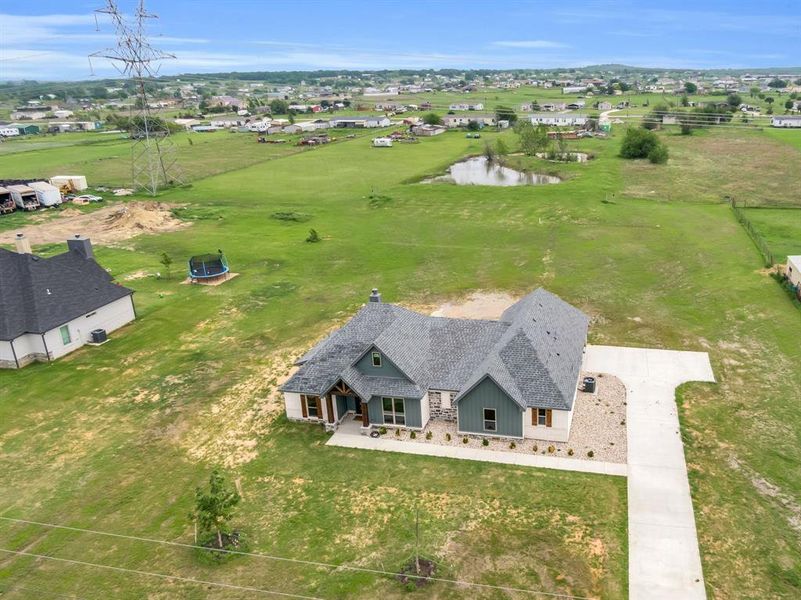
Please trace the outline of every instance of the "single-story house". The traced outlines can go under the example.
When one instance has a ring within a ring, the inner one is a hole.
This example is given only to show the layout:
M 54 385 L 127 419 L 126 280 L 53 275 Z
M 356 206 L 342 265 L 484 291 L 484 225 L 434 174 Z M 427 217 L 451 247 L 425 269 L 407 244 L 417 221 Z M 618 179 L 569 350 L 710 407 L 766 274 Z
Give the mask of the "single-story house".
M 461 434 L 564 441 L 568 440 L 587 336 L 589 319 L 584 313 L 540 287 L 507 309 L 498 321 L 425 316 L 393 304 L 383 303 L 377 289 L 351 320 L 297 360 L 298 370 L 282 387 L 288 419 L 319 422 L 334 430 L 349 415 L 360 418 L 364 432 L 374 427 L 401 427 L 422 430 L 432 418 L 453 421 Z
M 484 110 L 484 107 L 483 103 L 454 103 L 449 106 L 449 110 L 469 111 Z
M 598 109 L 604 111 L 613 109 L 612 108 L 612 104 L 609 102 L 603 101 L 605 102 L 599 102 L 598 105 Z
M 546 114 L 539 113 L 526 116 L 534 125 L 542 124 L 552 126 L 582 126 L 587 123 L 588 117 L 583 114 L 566 114 L 562 113 L 554 114 Z
M 21 368 L 34 361 L 52 361 L 94 340 L 91 333 L 100 329 L 110 333 L 135 319 L 135 312 L 131 290 L 113 283 L 112 278 L 95 260 L 90 240 L 79 235 L 67 241 L 67 252 L 46 258 L 33 255 L 28 240 L 19 233 L 16 239 L 16 252 L 0 249 L 0 319 L 0 368 Z
M 579 110 L 585 107 L 586 104 L 585 101 L 577 101 L 567 104 L 566 108 L 569 110 Z
M 794 116 L 785 115 L 783 116 L 773 116 L 771 119 L 771 126 L 774 127 L 797 128 L 801 128 L 801 116 L 794 115 Z
M 787 261 L 785 269 L 785 274 L 792 285 L 799 287 L 801 287 L 801 255 L 787 256 Z
M 458 114 L 456 115 L 445 115 L 443 118 L 443 124 L 448 128 L 454 128 L 466 126 L 471 122 L 477 122 L 481 126 L 496 126 L 496 119 L 494 115 L 484 114 Z
M 391 125 L 391 122 L 389 118 L 385 116 L 358 116 L 356 117 L 335 117 L 330 119 L 331 127 L 346 128 L 370 128 L 387 127 Z
M 425 124 L 421 125 L 414 126 L 410 129 L 414 135 L 423 136 L 433 136 L 438 135 L 444 133 L 447 129 L 446 127 L 439 125 L 434 125 Z

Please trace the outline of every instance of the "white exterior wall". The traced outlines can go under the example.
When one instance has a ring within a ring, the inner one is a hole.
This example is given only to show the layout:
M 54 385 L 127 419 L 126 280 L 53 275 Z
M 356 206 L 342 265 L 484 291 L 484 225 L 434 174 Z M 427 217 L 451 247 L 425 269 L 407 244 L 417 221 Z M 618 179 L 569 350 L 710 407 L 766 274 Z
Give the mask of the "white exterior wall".
M 12 349 L 12 342 L 4 341 L 0 343 L 0 367 L 5 368 L 16 368 L 15 354 L 21 368 L 38 359 L 46 360 L 44 346 L 41 335 L 37 334 L 25 334 L 14 339 Z
M 15 361 L 15 357 L 11 347 L 11 342 L 7 341 L 0 341 L 0 365 L 4 365 L 7 363 L 11 363 L 12 369 L 16 365 Z
M 427 425 L 430 419 L 430 409 L 429 396 L 427 391 L 420 402 L 421 410 L 421 423 L 423 428 Z
M 771 122 L 772 127 L 782 127 L 801 128 L 801 118 L 796 116 L 792 117 L 772 117 Z
M 81 347 L 91 340 L 90 331 L 97 329 L 104 329 L 109 333 L 134 320 L 135 316 L 131 295 L 117 300 L 90 313 L 77 318 L 64 325 L 69 325 L 71 341 L 67 346 L 63 344 L 60 332 L 60 326 L 45 333 L 45 341 L 51 359 L 56 359 Z
M 791 283 L 797 286 L 801 285 L 801 256 L 788 256 L 786 268 L 786 274 Z
M 35 190 L 37 197 L 41 206 L 47 207 L 51 206 L 60 205 L 62 201 L 61 195 L 57 187 L 45 182 L 32 182 L 27 185 L 32 189 Z
M 283 392 L 287 417 L 291 420 L 298 420 L 303 419 L 300 395 L 299 393 L 289 392 Z
M 573 410 L 568 411 L 560 410 L 552 410 L 552 427 L 532 425 L 532 412 L 537 409 L 527 408 L 523 415 L 524 422 L 523 433 L 524 438 L 549 441 L 564 442 L 568 441 L 572 419 Z

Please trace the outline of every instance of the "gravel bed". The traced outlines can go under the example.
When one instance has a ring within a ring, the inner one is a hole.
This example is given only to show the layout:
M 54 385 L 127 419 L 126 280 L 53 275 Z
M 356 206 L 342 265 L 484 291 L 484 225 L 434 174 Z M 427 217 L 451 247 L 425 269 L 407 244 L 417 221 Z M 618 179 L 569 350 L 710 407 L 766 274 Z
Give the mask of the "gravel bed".
M 596 376 L 596 393 L 592 394 L 579 391 L 576 398 L 569 442 L 555 442 L 530 439 L 518 440 L 471 435 L 465 436 L 457 434 L 455 423 L 431 420 L 423 431 L 413 432 L 409 430 L 389 428 L 385 436 L 390 439 L 407 440 L 411 442 L 479 448 L 490 450 L 559 456 L 572 459 L 623 463 L 627 461 L 626 427 L 626 396 L 625 387 L 619 379 L 607 374 L 585 373 L 581 376 Z M 488 445 L 482 445 L 486 438 Z

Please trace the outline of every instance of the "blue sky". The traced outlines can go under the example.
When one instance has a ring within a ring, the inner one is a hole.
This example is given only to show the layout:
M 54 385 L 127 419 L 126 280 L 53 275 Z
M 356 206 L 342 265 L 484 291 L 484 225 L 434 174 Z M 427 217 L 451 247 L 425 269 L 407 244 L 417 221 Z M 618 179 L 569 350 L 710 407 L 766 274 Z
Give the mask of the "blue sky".
M 641 66 L 695 68 L 801 66 L 801 2 L 778 0 L 768 3 L 739 1 L 669 2 L 580 1 L 558 2 L 414 0 L 326 1 L 293 0 L 273 1 L 237 0 L 147 0 L 146 7 L 160 16 L 150 27 L 153 45 L 178 57 L 162 64 L 161 73 L 274 70 L 417 68 L 515 68 L 564 67 L 613 62 Z M 0 0 L 0 79 L 88 79 L 91 75 L 87 55 L 114 44 L 113 29 L 107 19 L 99 18 L 99 31 L 92 11 L 103 4 L 102 0 L 39 0 L 30 3 Z M 97 77 L 116 73 L 106 61 L 93 61 Z M 119 5 L 129 13 L 135 5 L 135 0 L 119 0 Z

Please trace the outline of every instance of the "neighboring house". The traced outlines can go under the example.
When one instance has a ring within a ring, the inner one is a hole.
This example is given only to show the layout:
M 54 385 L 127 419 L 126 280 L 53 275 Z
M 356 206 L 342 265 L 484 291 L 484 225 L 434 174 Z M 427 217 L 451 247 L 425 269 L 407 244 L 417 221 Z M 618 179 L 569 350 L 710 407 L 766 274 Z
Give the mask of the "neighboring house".
M 52 361 L 92 341 L 92 332 L 100 329 L 110 332 L 134 320 L 133 291 L 112 282 L 112 278 L 94 259 L 91 242 L 86 238 L 78 236 L 67 241 L 68 251 L 48 258 L 32 255 L 28 240 L 21 234 L 17 234 L 16 252 L 0 249 L 0 325 L 0 368 L 21 368 L 34 361 Z
M 361 418 L 364 432 L 378 425 L 423 429 L 432 418 L 456 422 L 458 433 L 561 441 L 568 440 L 589 322 L 587 315 L 540 287 L 514 304 L 496 321 L 445 318 L 425 316 L 395 305 L 384 303 L 375 289 L 368 302 L 347 324 L 314 347 L 297 361 L 298 371 L 281 387 L 289 419 L 322 422 L 331 430 L 350 414 Z
M 444 133 L 447 129 L 446 127 L 439 125 L 434 125 L 425 124 L 421 125 L 413 126 L 411 130 L 414 135 L 423 136 L 433 136 L 438 135 Z
M 567 104 L 566 108 L 569 110 L 578 110 L 583 109 L 586 105 L 585 101 L 577 101 Z
M 561 113 L 555 114 L 533 114 L 526 117 L 535 125 L 542 124 L 552 126 L 581 126 L 587 123 L 588 117 L 582 114 L 565 114 Z
M 443 124 L 448 128 L 454 128 L 466 126 L 471 122 L 476 122 L 483 127 L 484 126 L 492 126 L 496 125 L 496 119 L 494 115 L 478 114 L 459 114 L 455 115 L 445 115 L 443 118 Z
M 771 126 L 774 127 L 797 128 L 801 128 L 801 116 L 786 116 L 773 116 L 771 119 Z
M 787 256 L 787 263 L 785 269 L 785 273 L 791 284 L 797 287 L 801 287 L 801 255 Z
M 470 111 L 483 110 L 484 108 L 483 103 L 477 103 L 473 104 L 469 103 L 454 103 L 449 106 L 449 110 Z
M 599 102 L 598 105 L 598 109 L 604 111 L 613 109 L 612 108 L 612 104 L 609 102 L 603 101 L 605 102 Z
M 584 92 L 589 88 L 583 85 L 581 86 L 566 86 L 562 88 L 562 94 L 569 94 L 580 93 Z
M 392 124 L 389 118 L 385 116 L 378 116 L 374 117 L 337 117 L 330 119 L 331 127 L 346 128 L 369 128 L 386 127 Z
M 10 137 L 19 136 L 20 132 L 17 127 L 5 126 L 0 126 L 0 137 Z

